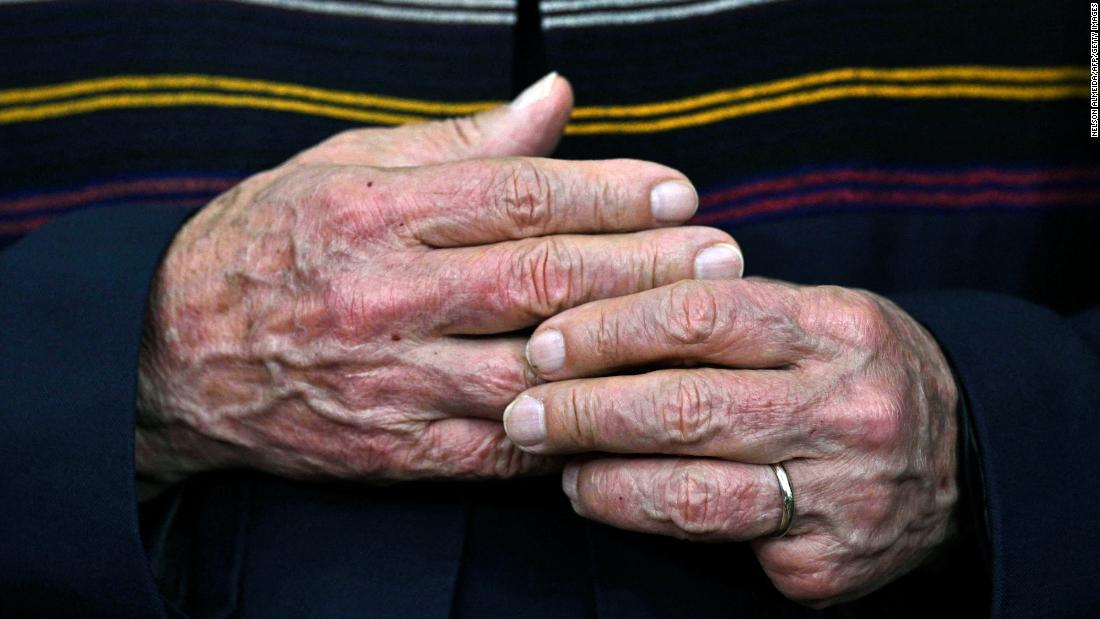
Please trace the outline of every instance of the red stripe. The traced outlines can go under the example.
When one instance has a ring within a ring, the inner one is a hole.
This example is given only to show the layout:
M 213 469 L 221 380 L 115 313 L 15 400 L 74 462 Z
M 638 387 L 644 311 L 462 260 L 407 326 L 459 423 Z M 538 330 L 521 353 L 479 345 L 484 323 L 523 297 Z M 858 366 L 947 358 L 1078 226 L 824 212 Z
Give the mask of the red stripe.
M 5 201 L 0 201 L 0 213 L 13 213 L 34 210 L 57 209 L 85 204 L 102 200 L 128 197 L 138 195 L 146 195 L 190 193 L 219 193 L 239 183 L 239 179 L 209 178 L 167 178 L 120 181 L 91 186 L 72 191 L 32 196 Z
M 61 214 L 50 214 L 12 221 L 0 221 L 0 236 L 14 236 L 26 234 L 57 218 Z M 177 207 L 196 207 L 203 206 L 209 202 L 209 198 L 193 198 L 177 199 L 161 202 L 156 205 L 151 205 L 152 209 L 160 206 Z
M 755 215 L 774 213 L 815 206 L 864 204 L 868 206 L 904 206 L 920 208 L 938 208 L 961 209 L 995 205 L 1014 207 L 1040 207 L 1061 205 L 1100 204 L 1100 192 L 1084 190 L 1038 190 L 1023 192 L 995 190 L 961 193 L 937 191 L 902 190 L 898 191 L 840 188 L 780 198 L 758 200 L 745 205 L 707 211 L 699 214 L 692 219 L 692 223 L 703 224 L 726 220 L 736 220 Z
M 21 235 L 29 232 L 45 224 L 53 218 L 49 216 L 40 216 L 33 218 L 10 222 L 4 221 L 0 221 L 0 236 L 6 236 Z
M 1080 167 L 1057 169 L 1008 171 L 990 168 L 976 169 L 963 172 L 904 172 L 900 171 L 848 169 L 816 172 L 750 183 L 722 191 L 707 194 L 700 198 L 700 207 L 705 208 L 759 194 L 789 191 L 816 185 L 843 183 L 872 183 L 908 185 L 931 185 L 968 186 L 984 184 L 1023 185 L 1057 182 L 1092 181 L 1100 180 L 1100 168 Z

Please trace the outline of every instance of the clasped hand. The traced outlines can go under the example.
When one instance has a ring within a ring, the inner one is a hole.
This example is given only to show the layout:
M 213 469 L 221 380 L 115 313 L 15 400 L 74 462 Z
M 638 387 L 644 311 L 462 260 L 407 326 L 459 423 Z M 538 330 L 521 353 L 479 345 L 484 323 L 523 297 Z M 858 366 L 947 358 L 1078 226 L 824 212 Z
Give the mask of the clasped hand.
M 715 229 L 668 227 L 688 220 L 698 205 L 694 190 L 680 172 L 652 163 L 630 160 L 571 162 L 529 157 L 553 150 L 568 116 L 572 94 L 566 81 L 551 76 L 512 104 L 472 117 L 392 129 L 355 130 L 339 134 L 272 170 L 254 176 L 209 204 L 187 223 L 169 248 L 152 293 L 140 368 L 136 462 L 141 478 L 164 484 L 204 470 L 240 466 L 300 478 L 334 477 L 378 481 L 424 478 L 499 478 L 560 468 L 558 459 L 517 451 L 500 424 L 503 409 L 516 394 L 539 381 L 523 358 L 525 338 L 517 332 L 561 311 L 589 301 L 625 295 L 691 277 L 736 277 L 742 269 L 739 250 L 728 235 Z
M 939 349 L 928 333 L 894 304 L 869 292 L 835 287 L 805 287 L 759 279 L 684 282 L 620 298 L 597 301 L 564 312 L 544 322 L 530 339 L 526 355 L 541 377 L 555 381 L 530 388 L 510 405 L 503 420 L 511 438 L 532 454 L 603 453 L 567 465 L 562 485 L 578 514 L 624 528 L 710 542 L 752 540 L 760 562 L 778 588 L 792 599 L 818 606 L 860 596 L 916 566 L 949 537 L 955 498 L 956 386 Z M 783 498 L 770 463 L 783 463 L 794 489 L 796 513 L 786 537 L 767 537 L 779 527 Z M 620 376 L 603 375 L 656 366 L 667 368 Z
M 567 82 L 551 75 L 509 105 L 472 117 L 386 130 L 347 131 L 247 180 L 200 211 L 181 231 L 167 253 L 152 291 L 140 364 L 136 461 L 140 478 L 161 485 L 207 469 L 246 467 L 299 478 L 334 477 L 379 481 L 425 478 L 496 478 L 557 470 L 570 454 L 593 454 L 566 466 L 562 483 L 578 514 L 629 529 L 703 540 L 752 540 L 763 567 L 781 591 L 796 600 L 818 606 L 860 595 L 913 568 L 948 539 L 955 496 L 955 383 L 934 340 L 898 307 L 868 292 L 739 279 L 744 265 L 737 244 L 719 229 L 676 227 L 693 215 L 698 199 L 684 175 L 661 165 L 631 160 L 571 162 L 531 158 L 552 151 L 570 112 L 571 94 Z M 769 463 L 784 463 L 795 487 L 796 517 L 786 538 L 767 538 L 778 524 L 782 501 Z M 517 332 L 540 324 L 529 341 Z

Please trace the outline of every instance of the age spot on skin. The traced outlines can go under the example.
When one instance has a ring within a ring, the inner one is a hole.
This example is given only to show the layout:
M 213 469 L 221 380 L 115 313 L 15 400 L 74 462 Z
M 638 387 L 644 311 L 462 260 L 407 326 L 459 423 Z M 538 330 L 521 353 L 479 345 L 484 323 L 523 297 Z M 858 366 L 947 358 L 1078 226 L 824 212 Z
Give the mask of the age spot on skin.
M 395 333 L 391 335 L 391 341 L 398 342 L 396 341 L 401 341 L 402 337 L 399 334 Z

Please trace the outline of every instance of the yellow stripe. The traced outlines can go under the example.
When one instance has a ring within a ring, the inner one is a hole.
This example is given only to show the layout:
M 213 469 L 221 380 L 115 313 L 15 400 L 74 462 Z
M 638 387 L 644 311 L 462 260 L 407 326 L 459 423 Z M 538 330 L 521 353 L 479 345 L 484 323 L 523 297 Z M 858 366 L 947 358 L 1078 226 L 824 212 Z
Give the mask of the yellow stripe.
M 1086 79 L 1087 73 L 1084 67 L 1030 67 L 939 66 L 933 67 L 885 69 L 866 67 L 850 67 L 793 77 L 760 84 L 718 91 L 670 101 L 631 105 L 579 107 L 574 112 L 573 119 L 638 117 L 670 114 L 725 103 L 787 92 L 804 88 L 846 81 L 879 82 L 948 81 L 979 81 L 1036 82 Z
M 1086 95 L 1085 69 L 1074 67 L 996 67 L 950 66 L 898 69 L 853 68 L 839 69 L 665 102 L 625 106 L 581 107 L 574 109 L 573 121 L 565 130 L 570 135 L 658 132 L 702 125 L 738 117 L 846 98 L 979 98 L 1003 100 L 1046 100 Z M 456 115 L 487 109 L 493 102 L 444 103 L 317 89 L 290 84 L 197 75 L 165 75 L 157 76 L 121 76 L 28 89 L 0 91 L 0 103 L 41 102 L 31 105 L 0 107 L 0 124 L 34 121 L 111 109 L 200 105 L 285 111 L 372 124 L 391 125 L 430 120 L 432 115 Z M 170 87 L 235 88 L 252 94 L 205 92 L 110 93 L 114 90 L 160 89 Z M 971 80 L 978 83 L 888 84 L 861 83 L 819 88 L 830 83 L 855 80 L 872 81 Z M 613 120 L 689 111 L 708 106 L 721 106 L 662 118 L 633 121 Z M 58 98 L 92 94 L 106 91 L 110 94 L 50 102 Z M 764 98 L 727 105 L 722 104 L 758 97 Z M 284 99 L 290 95 L 312 100 Z M 792 93 L 787 91 L 802 88 L 811 89 Z M 607 122 L 583 122 L 603 118 Z M 981 83 L 985 80 L 1008 83 Z
M 309 115 L 341 119 L 370 124 L 393 125 L 424 121 L 429 119 L 423 116 L 396 114 L 291 100 L 242 95 L 229 95 L 210 93 L 158 93 L 154 94 L 107 95 L 40 105 L 0 109 L 0 124 L 6 124 L 33 121 L 111 109 L 172 107 L 179 106 L 207 106 L 260 109 L 301 113 Z
M 692 114 L 647 121 L 590 123 L 572 123 L 566 127 L 565 134 L 572 135 L 649 133 L 699 126 L 753 114 L 763 113 L 846 98 L 930 99 L 945 98 L 974 98 L 1002 100 L 1036 101 L 1085 96 L 1088 92 L 1086 86 L 1011 87 L 968 84 L 916 86 L 882 85 L 858 85 L 824 88 L 708 110 Z
M 460 115 L 474 113 L 500 104 L 492 101 L 474 102 L 442 102 L 402 98 L 311 87 L 290 83 L 197 74 L 168 74 L 107 77 L 32 88 L 0 90 L 0 105 L 22 104 L 117 91 L 180 90 L 210 90 L 297 98 L 349 106 L 369 107 L 434 115 Z M 932 81 L 936 80 L 1034 82 L 1085 79 L 1088 73 L 1084 67 L 1000 67 L 967 65 L 903 68 L 850 67 L 815 73 L 732 89 L 728 89 L 670 101 L 631 105 L 578 107 L 574 113 L 574 118 L 623 117 L 671 114 L 697 108 L 843 81 Z
M 310 87 L 289 83 L 196 74 L 120 76 L 79 81 L 40 87 L 0 91 L 0 105 L 23 104 L 41 101 L 117 91 L 182 90 L 210 90 L 294 98 L 351 106 L 369 107 L 437 115 L 466 115 L 484 110 L 499 104 L 495 102 L 468 102 L 454 103 L 409 99 Z

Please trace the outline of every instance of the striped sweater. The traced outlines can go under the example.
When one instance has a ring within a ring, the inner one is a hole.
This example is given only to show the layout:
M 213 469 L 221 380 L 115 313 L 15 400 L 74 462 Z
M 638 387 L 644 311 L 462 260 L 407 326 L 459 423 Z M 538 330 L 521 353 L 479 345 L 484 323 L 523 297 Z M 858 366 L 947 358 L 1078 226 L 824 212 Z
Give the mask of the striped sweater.
M 946 597 L 923 595 L 930 586 L 957 596 L 963 608 L 1005 616 L 1096 611 L 1096 539 L 1037 541 L 1065 517 L 1055 497 L 1090 495 L 1049 471 L 1074 469 L 1099 416 L 1095 347 L 1099 343 L 1100 159 L 1089 137 L 1088 10 L 1084 3 L 915 0 L 382 0 L 0 0 L 0 244 L 7 257 L 49 235 L 47 223 L 69 214 L 92 222 L 188 212 L 241 181 L 346 127 L 389 126 L 475 112 L 507 100 L 536 76 L 555 69 L 572 81 L 578 102 L 556 156 L 567 158 L 631 157 L 659 161 L 684 171 L 701 191 L 696 223 L 727 228 L 743 246 L 750 273 L 804 283 L 864 287 L 894 298 L 932 330 L 955 365 L 975 427 L 975 531 L 967 547 L 838 613 L 917 615 L 953 607 Z M 723 616 L 721 609 L 812 614 L 777 599 L 744 551 L 719 552 L 592 528 L 587 547 L 539 545 L 597 583 L 550 580 L 590 601 L 600 616 Z M 407 608 L 409 616 L 492 608 L 478 575 L 501 579 L 500 600 L 525 598 L 514 592 L 534 585 L 493 573 L 492 536 L 533 542 L 473 507 L 464 554 L 466 569 L 446 588 Z M 522 520 L 552 529 L 557 521 L 540 493 L 514 485 Z M 204 594 L 159 571 L 161 594 L 175 609 L 194 609 Z M 669 601 L 629 565 L 652 562 L 667 581 L 695 593 Z M 0 594 L 7 593 L 32 556 L 0 561 Z M 716 564 L 743 576 L 743 584 L 715 583 L 705 569 Z M 276 616 L 279 605 L 257 593 L 250 597 L 254 616 Z M 22 266 L 13 277 L 49 292 L 52 281 Z M 76 583 L 70 600 L 87 600 L 93 585 Z M 1073 567 L 1073 575 L 1050 576 L 1058 563 Z

